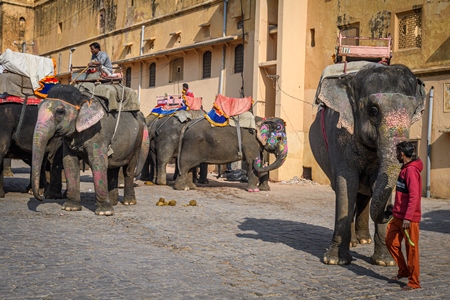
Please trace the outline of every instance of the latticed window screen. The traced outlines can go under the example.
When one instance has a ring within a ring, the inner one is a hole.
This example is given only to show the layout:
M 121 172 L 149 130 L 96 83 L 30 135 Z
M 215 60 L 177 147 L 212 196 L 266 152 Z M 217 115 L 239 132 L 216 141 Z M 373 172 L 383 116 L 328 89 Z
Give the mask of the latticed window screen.
M 240 44 L 236 46 L 235 51 L 235 57 L 234 72 L 237 73 L 243 72 L 244 56 L 244 46 L 241 44 Z
M 421 48 L 422 38 L 422 31 L 421 24 L 422 26 L 421 13 L 421 9 L 411 11 L 411 12 L 400 17 L 398 22 L 399 26 L 398 31 L 399 29 L 398 48 L 400 49 L 417 48 Z
M 131 67 L 128 67 L 126 70 L 125 83 L 126 87 L 131 87 Z
M 156 62 L 155 64 L 154 62 L 150 64 L 149 69 L 149 87 L 155 87 L 156 85 Z
M 206 51 L 203 55 L 203 78 L 210 78 L 211 76 L 211 63 L 212 55 L 211 51 Z

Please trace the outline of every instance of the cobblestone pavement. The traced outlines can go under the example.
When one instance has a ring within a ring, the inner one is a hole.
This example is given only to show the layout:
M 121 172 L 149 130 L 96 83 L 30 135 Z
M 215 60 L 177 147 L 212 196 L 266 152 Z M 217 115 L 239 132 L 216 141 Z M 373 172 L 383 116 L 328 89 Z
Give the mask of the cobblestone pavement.
M 423 220 L 421 224 L 421 277 L 422 289 L 406 292 L 400 290 L 401 284 L 387 284 L 387 279 L 396 274 L 396 267 L 373 266 L 368 262 L 374 245 L 361 245 L 352 249 L 353 264 L 345 266 L 329 266 L 322 263 L 321 259 L 331 240 L 334 221 L 334 194 L 330 187 L 303 182 L 286 184 L 273 182 L 271 192 L 247 193 L 243 183 L 227 182 L 209 175 L 210 185 L 201 185 L 197 191 L 175 191 L 169 186 L 147 186 L 141 181 L 136 189 L 138 204 L 133 206 L 116 205 L 114 217 L 95 217 L 93 187 L 89 171 L 83 173 L 81 186 L 83 211 L 67 212 L 61 210 L 62 200 L 49 200 L 39 202 L 29 195 L 20 192 L 28 183 L 28 168 L 13 161 L 14 178 L 5 178 L 7 196 L 0 200 L 0 299 L 237 299 L 448 299 L 449 294 L 450 200 L 423 199 Z M 155 206 L 160 197 L 177 201 L 176 206 Z M 190 200 L 196 200 L 199 206 L 186 206 Z

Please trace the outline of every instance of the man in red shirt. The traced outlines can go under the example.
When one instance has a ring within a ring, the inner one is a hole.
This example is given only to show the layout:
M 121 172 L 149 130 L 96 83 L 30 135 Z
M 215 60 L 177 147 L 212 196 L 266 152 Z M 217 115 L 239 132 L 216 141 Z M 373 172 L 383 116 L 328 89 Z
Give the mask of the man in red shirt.
M 398 266 L 398 273 L 389 282 L 395 282 L 404 277 L 408 277 L 408 284 L 401 289 L 407 291 L 420 288 L 419 276 L 420 272 L 419 259 L 419 223 L 421 219 L 421 206 L 422 182 L 420 173 L 423 168 L 423 164 L 420 158 L 416 159 L 411 159 L 414 152 L 414 145 L 409 142 L 402 142 L 397 145 L 397 158 L 402 165 L 400 173 L 397 181 L 394 206 L 391 205 L 392 213 L 393 217 L 387 226 L 386 239 L 386 245 L 393 258 L 396 262 Z M 402 239 L 405 239 L 407 261 L 406 263 L 401 249 Z

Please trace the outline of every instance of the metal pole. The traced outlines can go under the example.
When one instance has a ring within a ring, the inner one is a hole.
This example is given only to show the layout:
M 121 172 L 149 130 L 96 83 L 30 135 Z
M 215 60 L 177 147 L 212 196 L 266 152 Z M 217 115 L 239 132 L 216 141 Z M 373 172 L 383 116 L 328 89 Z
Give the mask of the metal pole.
M 226 47 L 225 43 L 222 47 L 222 68 L 220 73 L 219 84 L 219 89 L 218 93 L 221 94 L 223 94 L 223 85 L 225 69 L 225 57 L 226 51 Z M 226 35 L 227 15 L 227 4 L 228 0 L 224 0 L 224 8 L 223 25 L 223 29 L 222 36 L 225 37 Z
M 434 87 L 432 86 L 430 90 L 429 99 L 428 123 L 427 145 L 427 154 L 426 175 L 426 198 L 430 198 L 430 181 L 431 159 L 431 144 L 432 122 L 433 103 L 434 93 Z

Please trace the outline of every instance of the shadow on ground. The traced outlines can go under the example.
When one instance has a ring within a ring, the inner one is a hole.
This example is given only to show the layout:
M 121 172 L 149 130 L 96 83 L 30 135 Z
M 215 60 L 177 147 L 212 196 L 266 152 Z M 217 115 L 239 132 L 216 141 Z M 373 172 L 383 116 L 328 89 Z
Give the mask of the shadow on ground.
M 328 247 L 332 237 L 333 231 L 327 228 L 315 225 L 287 220 L 273 219 L 265 219 L 247 218 L 237 227 L 243 231 L 252 231 L 257 233 L 247 233 L 237 234 L 237 237 L 257 239 L 267 242 L 276 243 L 282 243 L 296 250 L 308 253 L 318 258 L 322 264 L 323 256 Z M 362 266 L 354 264 L 340 266 L 353 272 L 359 276 L 368 276 L 382 280 L 388 280 L 388 278 Z M 351 255 L 356 259 L 360 259 L 370 264 L 370 258 L 350 250 Z M 370 245 L 368 247 L 374 247 Z

